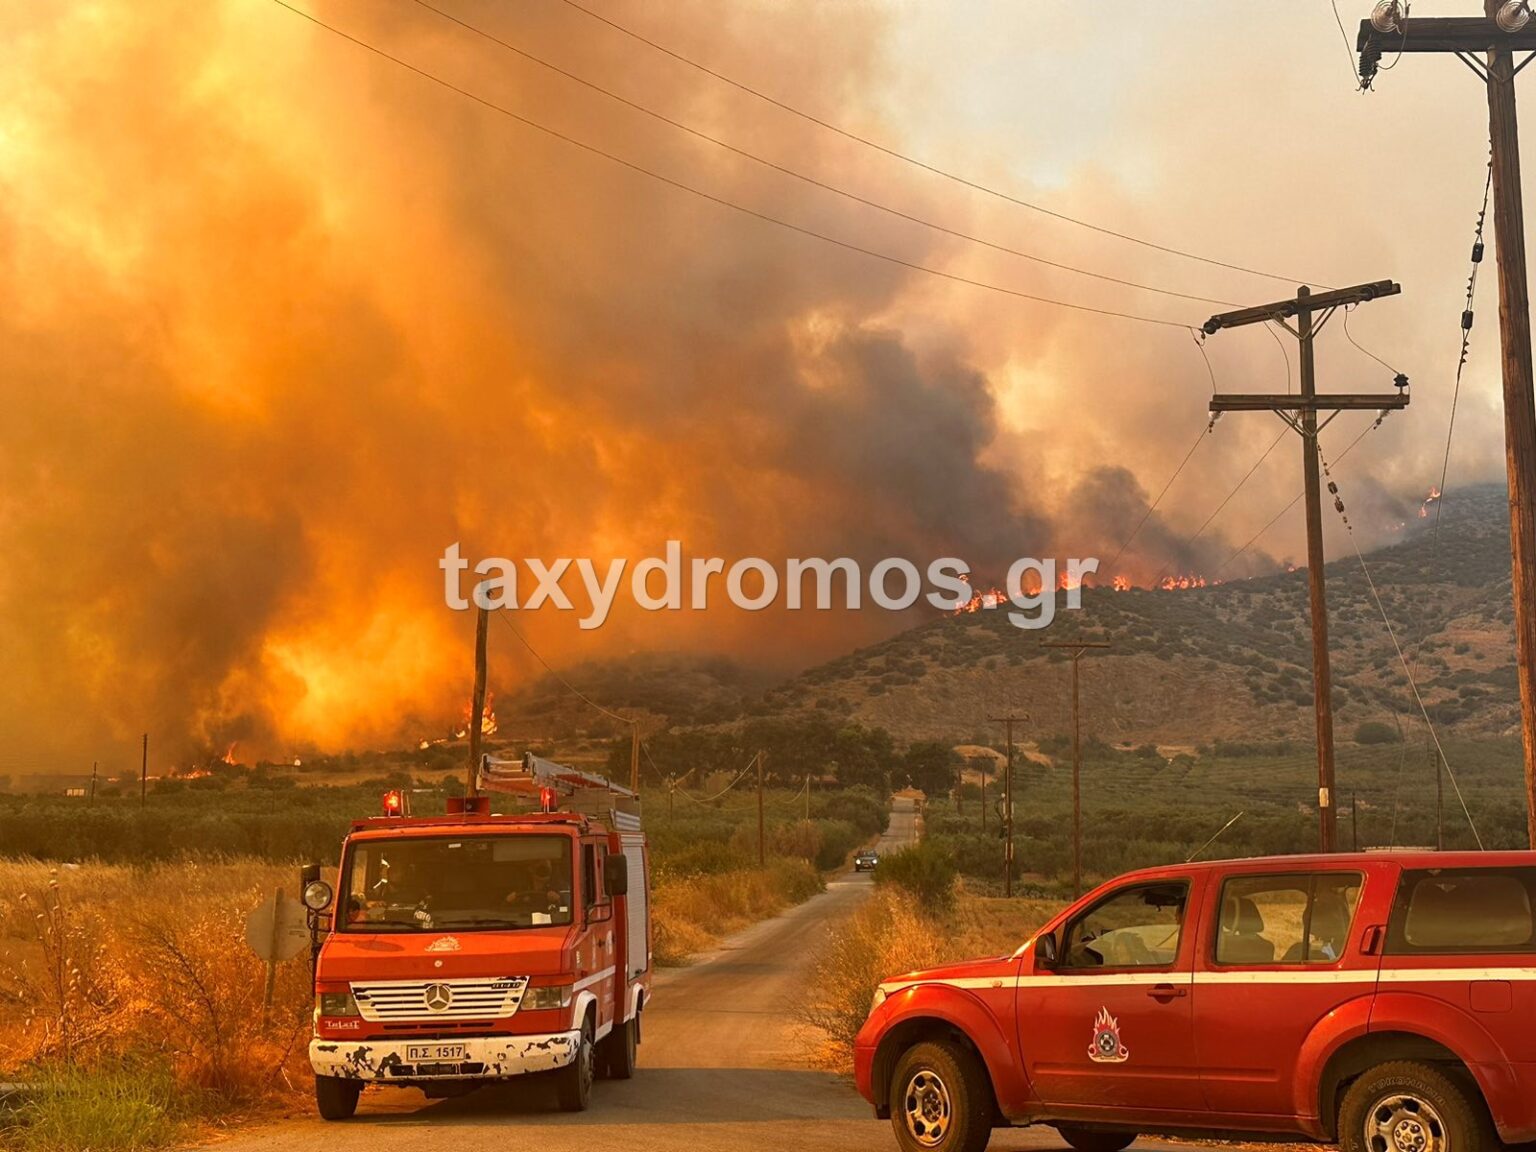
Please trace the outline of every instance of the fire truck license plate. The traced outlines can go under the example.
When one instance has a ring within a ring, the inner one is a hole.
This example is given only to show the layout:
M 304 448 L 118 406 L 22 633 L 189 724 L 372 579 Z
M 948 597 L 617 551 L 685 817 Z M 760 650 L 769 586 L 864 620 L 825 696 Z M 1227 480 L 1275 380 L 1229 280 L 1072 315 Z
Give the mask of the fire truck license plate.
M 406 1058 L 408 1062 L 421 1063 L 463 1061 L 466 1056 L 466 1046 L 462 1044 L 433 1044 L 429 1045 L 408 1045 L 406 1049 Z

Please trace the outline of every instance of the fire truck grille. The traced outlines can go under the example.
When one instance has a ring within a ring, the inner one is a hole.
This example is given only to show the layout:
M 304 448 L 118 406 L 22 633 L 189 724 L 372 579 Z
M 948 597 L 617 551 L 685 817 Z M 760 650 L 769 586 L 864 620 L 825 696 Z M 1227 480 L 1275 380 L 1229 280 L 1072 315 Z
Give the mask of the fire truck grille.
M 369 1022 L 417 1021 L 492 1020 L 511 1016 L 516 1012 L 528 983 L 528 977 L 507 977 L 480 980 L 400 981 L 352 984 L 351 989 L 361 1016 Z

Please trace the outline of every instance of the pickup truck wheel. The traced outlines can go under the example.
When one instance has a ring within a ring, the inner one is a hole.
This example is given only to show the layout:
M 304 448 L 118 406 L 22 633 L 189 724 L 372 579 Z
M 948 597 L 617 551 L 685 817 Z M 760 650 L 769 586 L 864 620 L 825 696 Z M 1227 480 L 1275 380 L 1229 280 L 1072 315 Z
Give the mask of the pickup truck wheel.
M 557 1072 L 557 1095 L 560 1109 L 567 1112 L 585 1111 L 588 1106 L 595 1070 L 596 1056 L 591 1024 L 587 1022 L 583 1026 L 576 1056 L 572 1063 Z
M 1137 1133 L 1094 1130 L 1068 1126 L 1057 1126 L 1057 1131 L 1065 1142 L 1076 1152 L 1122 1152 L 1136 1140 Z
M 897 1141 L 903 1152 L 983 1152 L 990 1138 L 992 1126 L 992 1104 L 985 1070 L 970 1052 L 955 1044 L 944 1042 L 922 1042 L 907 1050 L 898 1061 L 891 1087 L 890 1112 Z
M 1365 1072 L 1346 1090 L 1339 1111 L 1339 1140 L 1342 1152 L 1487 1152 L 1496 1147 L 1488 1114 L 1475 1090 L 1430 1064 L 1403 1061 L 1384 1064 Z
M 317 1075 L 315 1081 L 315 1097 L 319 1116 L 328 1121 L 337 1121 L 354 1117 L 363 1085 L 361 1081 L 336 1077 Z
M 600 1045 L 601 1064 L 606 1078 L 617 1080 L 632 1079 L 637 1062 L 639 1035 L 639 1019 L 637 1015 L 629 1021 L 615 1027 Z

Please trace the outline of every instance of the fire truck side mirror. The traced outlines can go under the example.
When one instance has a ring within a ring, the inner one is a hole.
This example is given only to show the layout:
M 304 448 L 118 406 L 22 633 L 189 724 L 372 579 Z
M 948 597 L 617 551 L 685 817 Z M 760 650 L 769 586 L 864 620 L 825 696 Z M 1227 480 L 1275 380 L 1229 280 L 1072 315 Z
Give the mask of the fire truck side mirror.
M 627 896 L 629 888 L 628 858 L 622 854 L 609 854 L 604 861 L 604 886 L 608 896 Z

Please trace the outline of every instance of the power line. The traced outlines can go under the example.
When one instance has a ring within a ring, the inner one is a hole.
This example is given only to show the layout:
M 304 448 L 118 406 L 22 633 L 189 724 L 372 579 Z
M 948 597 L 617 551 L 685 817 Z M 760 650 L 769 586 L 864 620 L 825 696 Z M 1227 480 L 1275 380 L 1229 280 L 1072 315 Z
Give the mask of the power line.
M 493 610 L 495 616 L 503 620 L 526 649 L 550 675 L 576 697 L 603 715 L 626 724 L 632 725 L 637 722 L 631 717 L 625 717 L 599 704 L 581 691 L 545 660 L 505 613 L 501 610 Z
M 1343 329 L 1346 339 L 1360 352 L 1394 375 L 1398 375 L 1397 369 L 1380 357 L 1358 343 L 1351 333 L 1349 327 L 1350 317 L 1356 306 L 1345 306 L 1344 312 Z
M 1107 567 L 1113 571 L 1121 557 L 1159 506 L 1169 490 L 1185 468 L 1205 437 L 1214 427 L 1215 421 L 1213 417 L 1199 434 L 1184 457 L 1155 500 L 1147 509 L 1130 534 L 1122 544 Z
M 1237 306 L 1234 302 L 1165 288 L 1086 269 L 994 242 L 893 207 L 761 156 L 625 96 L 542 58 L 424 0 L 413 0 L 422 8 L 530 62 L 538 65 L 642 114 L 745 159 L 809 185 L 897 218 L 967 242 L 1052 268 L 1125 287 L 1191 301 Z
M 1484 252 L 1484 232 L 1493 171 L 1490 153 L 1482 201 L 1476 220 L 1469 260 L 1470 266 L 1465 295 L 1465 305 L 1460 322 L 1459 349 L 1439 484 L 1431 533 L 1430 569 L 1438 558 L 1446 484 L 1462 381 L 1469 354 L 1478 273 Z M 1395 843 L 1402 773 L 1406 760 L 1406 740 L 1400 757 L 1394 795 L 1392 843 Z M 1410 677 L 1417 669 L 1423 647 L 1428 638 L 1430 624 L 1427 618 L 1415 644 L 1410 669 Z M 1402 717 L 1395 717 L 1398 727 L 1402 728 Z
M 1210 525 L 1259 469 L 1286 435 L 1289 429 L 1283 429 L 1277 437 L 1201 525 L 1194 535 L 1188 538 L 1186 544 L 1191 545 L 1202 536 Z M 1171 564 L 1166 564 L 1150 582 L 1155 587 L 1167 572 Z
M 1304 492 L 1300 492 L 1245 543 L 1214 570 L 1213 576 L 1224 570 L 1247 551 L 1299 502 L 1304 498 Z M 1380 426 L 1385 417 L 1385 413 L 1379 415 L 1359 433 L 1333 462 L 1336 464 L 1343 460 L 1365 437 L 1368 433 Z
M 1317 283 L 1306 278 L 1279 275 L 1205 256 L 1148 240 L 1074 217 L 951 171 L 864 136 L 803 110 L 688 57 L 574 0 L 561 0 L 568 6 L 609 27 L 679 62 L 773 106 L 842 137 L 971 189 L 1085 229 L 1167 254 L 1209 265 L 1290 284 Z
M 271 0 L 276 5 L 373 54 L 499 114 L 553 138 L 693 196 L 836 247 L 951 282 L 961 283 L 1008 296 L 1091 314 L 1124 319 L 1164 327 L 1189 329 L 1187 323 L 1052 298 L 966 277 L 855 244 L 713 194 L 547 126 L 451 82 L 282 0 Z
M 1408 679 L 1408 684 L 1445 771 L 1452 785 L 1480 851 L 1485 847 L 1468 808 L 1459 784 L 1447 758 L 1421 695 L 1411 668 L 1386 611 L 1337 489 L 1319 445 L 1317 449 L 1319 461 L 1330 482 L 1329 487 L 1335 496 L 1335 507 L 1344 523 L 1348 537 L 1356 553 L 1361 569 L 1403 669 Z

